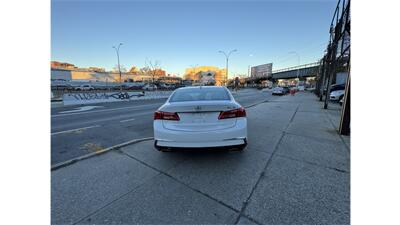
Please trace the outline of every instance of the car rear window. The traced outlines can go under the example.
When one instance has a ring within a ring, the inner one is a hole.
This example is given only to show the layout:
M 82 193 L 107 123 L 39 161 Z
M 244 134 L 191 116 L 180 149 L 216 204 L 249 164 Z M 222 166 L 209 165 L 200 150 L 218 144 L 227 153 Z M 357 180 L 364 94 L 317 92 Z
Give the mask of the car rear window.
M 174 92 L 169 101 L 172 102 L 195 101 L 220 100 L 230 100 L 230 97 L 227 91 L 223 88 L 189 88 L 187 89 L 179 89 Z

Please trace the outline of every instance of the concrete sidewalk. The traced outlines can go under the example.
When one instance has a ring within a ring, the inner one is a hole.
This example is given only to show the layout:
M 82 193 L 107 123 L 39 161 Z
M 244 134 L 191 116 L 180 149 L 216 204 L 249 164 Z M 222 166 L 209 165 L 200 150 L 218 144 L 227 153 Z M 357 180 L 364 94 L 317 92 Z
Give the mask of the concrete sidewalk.
M 52 224 L 209 224 L 350 224 L 350 159 L 348 139 L 338 135 L 333 123 L 335 114 L 322 109 L 322 105 L 312 93 L 299 93 L 294 96 L 283 96 L 274 101 L 264 103 L 247 109 L 248 121 L 249 144 L 244 152 L 219 151 L 162 153 L 154 150 L 152 141 L 146 141 L 132 145 L 52 171 L 52 201 L 51 206 Z

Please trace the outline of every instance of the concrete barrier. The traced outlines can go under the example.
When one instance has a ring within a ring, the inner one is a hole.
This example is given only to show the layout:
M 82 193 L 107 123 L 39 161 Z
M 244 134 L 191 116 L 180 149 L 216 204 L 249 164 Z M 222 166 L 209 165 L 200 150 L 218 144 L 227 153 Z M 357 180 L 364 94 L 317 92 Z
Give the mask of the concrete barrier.
M 155 91 L 153 92 L 121 92 L 123 93 L 117 92 L 101 92 L 91 93 L 93 92 L 87 93 L 72 93 L 64 94 L 62 98 L 63 102 L 63 105 L 75 105 L 88 104 L 108 102 L 129 101 L 142 100 L 157 99 L 168 98 L 173 91 Z

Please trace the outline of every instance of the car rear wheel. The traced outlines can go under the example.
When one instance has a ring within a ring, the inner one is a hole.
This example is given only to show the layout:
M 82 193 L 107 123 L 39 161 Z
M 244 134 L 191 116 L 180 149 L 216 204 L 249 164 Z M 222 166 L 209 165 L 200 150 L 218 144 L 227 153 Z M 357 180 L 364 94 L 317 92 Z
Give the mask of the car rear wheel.
M 172 152 L 173 150 L 171 148 L 163 147 L 158 147 L 157 150 L 161 152 Z
M 234 151 L 242 151 L 246 148 L 247 144 L 247 139 L 244 139 L 244 144 L 239 145 L 235 146 L 234 146 L 229 150 Z
M 246 146 L 236 146 L 230 149 L 232 151 L 243 151 L 244 150 Z
M 157 145 L 157 141 L 155 141 L 154 144 L 154 146 L 158 151 L 163 152 L 172 152 L 173 150 L 172 148 L 159 146 Z

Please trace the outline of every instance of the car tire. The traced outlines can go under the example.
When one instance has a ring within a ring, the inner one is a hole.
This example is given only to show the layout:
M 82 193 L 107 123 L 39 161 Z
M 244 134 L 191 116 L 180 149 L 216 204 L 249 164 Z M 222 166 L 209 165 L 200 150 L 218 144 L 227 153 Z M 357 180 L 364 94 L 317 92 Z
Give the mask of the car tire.
M 162 147 L 157 145 L 157 141 L 154 141 L 154 146 L 158 151 L 163 152 L 172 152 L 173 150 L 171 148 L 167 147 Z
M 174 151 L 170 148 L 164 147 L 161 147 L 157 148 L 158 151 L 163 152 L 170 152 Z
M 244 151 L 244 149 L 247 147 L 245 146 L 236 146 L 230 149 L 230 150 L 235 152 L 239 152 Z
M 235 146 L 232 148 L 231 147 L 231 151 L 244 151 L 247 145 L 247 139 L 244 139 L 244 144 L 239 145 Z

